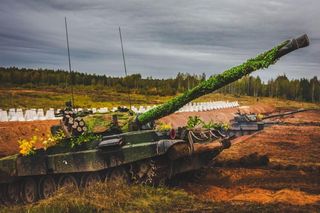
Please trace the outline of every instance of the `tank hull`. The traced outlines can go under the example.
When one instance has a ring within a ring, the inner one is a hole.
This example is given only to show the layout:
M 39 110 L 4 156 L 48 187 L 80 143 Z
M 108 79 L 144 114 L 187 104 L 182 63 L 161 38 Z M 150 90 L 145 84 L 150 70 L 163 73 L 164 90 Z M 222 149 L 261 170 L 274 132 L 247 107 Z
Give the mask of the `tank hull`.
M 180 139 L 168 139 L 166 135 L 162 135 L 155 131 L 139 131 L 106 137 L 97 144 L 96 148 L 88 150 L 86 147 L 72 151 L 61 153 L 59 149 L 43 150 L 38 150 L 34 156 L 26 156 L 16 155 L 0 159 L 0 170 L 1 200 L 11 204 L 23 201 L 29 199 L 23 196 L 23 190 L 27 183 L 34 182 L 36 190 L 34 197 L 39 198 L 45 198 L 45 187 L 43 186 L 45 181 L 52 180 L 51 187 L 55 189 L 65 184 L 66 179 L 74 181 L 74 185 L 78 187 L 82 187 L 86 185 L 88 177 L 94 176 L 98 180 L 108 180 L 114 176 L 118 179 L 122 178 L 113 174 L 122 172 L 128 182 L 146 183 L 156 185 L 169 179 L 178 174 L 199 169 L 209 165 L 210 161 L 226 148 L 220 140 L 215 139 L 204 143 L 190 144 L 188 141 Z M 18 188 L 19 193 L 11 194 L 13 190 L 7 189 L 14 186 Z M 123 141 L 122 146 L 115 143 L 119 138 Z M 179 156 L 175 155 L 177 150 L 179 150 Z M 31 199 L 32 202 L 37 201 Z

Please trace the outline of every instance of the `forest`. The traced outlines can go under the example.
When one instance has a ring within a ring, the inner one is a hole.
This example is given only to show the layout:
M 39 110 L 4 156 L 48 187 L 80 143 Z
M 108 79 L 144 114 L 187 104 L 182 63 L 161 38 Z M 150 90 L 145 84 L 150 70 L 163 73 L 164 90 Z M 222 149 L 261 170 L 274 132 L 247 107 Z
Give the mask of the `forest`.
M 117 92 L 121 92 L 125 93 L 129 91 L 131 93 L 147 95 L 158 95 L 162 96 L 175 95 L 193 87 L 206 79 L 206 74 L 197 75 L 186 73 L 178 73 L 175 78 L 161 79 L 155 79 L 151 77 L 144 78 L 139 74 L 133 74 L 126 77 L 116 77 L 76 72 L 69 73 L 69 72 L 62 70 L 38 69 L 31 69 L 12 67 L 0 67 L 0 81 L 1 87 L 6 87 L 10 88 L 14 87 L 25 88 L 51 88 L 55 87 L 64 88 L 70 87 L 71 84 L 77 86 L 85 86 L 95 89 L 103 87 L 113 89 Z M 237 95 L 245 95 L 257 97 L 274 97 L 300 101 L 315 102 L 320 102 L 320 83 L 316 76 L 311 79 L 302 78 L 300 79 L 290 79 L 284 74 L 272 79 L 267 82 L 263 82 L 260 77 L 246 76 L 239 80 L 220 89 L 219 92 Z

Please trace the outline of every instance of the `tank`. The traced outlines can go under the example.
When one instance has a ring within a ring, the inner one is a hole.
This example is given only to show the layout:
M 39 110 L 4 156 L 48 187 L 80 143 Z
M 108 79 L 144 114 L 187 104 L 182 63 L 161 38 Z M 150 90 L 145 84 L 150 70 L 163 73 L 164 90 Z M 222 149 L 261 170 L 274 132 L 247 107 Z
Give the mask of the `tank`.
M 76 187 L 87 187 L 95 181 L 107 181 L 112 180 L 127 183 L 131 182 L 155 185 L 161 184 L 178 174 L 201 169 L 209 165 L 216 156 L 231 145 L 231 137 L 221 133 L 218 129 L 193 129 L 183 128 L 167 130 L 154 130 L 154 121 L 178 110 L 184 105 L 197 98 L 214 91 L 256 70 L 265 68 L 274 63 L 281 57 L 295 50 L 309 45 L 307 34 L 294 39 L 288 40 L 238 66 L 232 68 L 218 75 L 213 76 L 191 89 L 167 102 L 144 113 L 136 115 L 126 110 L 120 109 L 116 112 L 107 116 L 110 122 L 102 122 L 105 127 L 101 129 L 94 129 L 94 137 L 87 141 L 72 146 L 68 145 L 73 140 L 80 140 L 91 124 L 94 117 L 89 111 L 83 115 L 73 110 L 70 104 L 61 113 L 62 118 L 60 126 L 52 128 L 54 132 L 60 129 L 65 133 L 62 142 L 49 148 L 36 150 L 34 154 L 29 156 L 23 156 L 19 154 L 5 157 L 0 159 L 0 184 L 1 202 L 8 204 L 23 202 L 32 203 L 38 199 L 50 197 L 58 187 L 69 185 Z
M 268 119 L 274 119 L 274 118 L 287 116 L 306 111 L 305 109 L 298 109 L 298 110 L 281 113 L 274 114 L 268 115 L 264 115 L 252 113 L 249 114 L 238 112 L 230 122 L 230 127 L 228 133 L 229 135 L 242 136 L 244 135 L 253 133 L 264 129 L 264 127 L 276 124 L 281 124 L 281 122 L 277 121 L 271 121 Z
M 229 132 L 237 136 L 240 136 L 253 133 L 257 131 L 263 130 L 265 126 L 264 123 L 260 117 L 256 114 L 243 114 L 239 112 L 238 112 L 230 122 L 230 127 Z

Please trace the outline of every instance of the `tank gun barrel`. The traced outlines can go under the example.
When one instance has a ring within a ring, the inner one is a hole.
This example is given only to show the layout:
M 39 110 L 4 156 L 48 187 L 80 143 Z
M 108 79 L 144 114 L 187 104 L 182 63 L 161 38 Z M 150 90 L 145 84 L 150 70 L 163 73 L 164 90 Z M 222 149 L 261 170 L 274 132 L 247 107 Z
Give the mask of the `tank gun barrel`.
M 306 109 L 299 109 L 297 110 L 288 112 L 276 114 L 271 115 L 267 116 L 265 116 L 261 119 L 264 120 L 277 117 L 281 117 L 290 115 L 295 114 L 297 113 L 306 111 Z
M 197 98 L 210 93 L 222 87 L 239 79 L 244 76 L 249 74 L 257 70 L 267 68 L 272 64 L 273 64 L 281 57 L 297 49 L 305 47 L 309 45 L 309 41 L 308 36 L 305 34 L 295 39 L 287 40 L 278 45 L 271 49 L 259 55 L 254 58 L 248 60 L 242 64 L 227 70 L 220 74 L 212 76 L 207 80 L 202 82 L 195 87 L 189 90 L 165 103 L 142 114 L 137 116 L 136 121 L 137 125 L 140 126 L 149 122 L 155 120 L 173 113 L 178 110 L 186 104 Z

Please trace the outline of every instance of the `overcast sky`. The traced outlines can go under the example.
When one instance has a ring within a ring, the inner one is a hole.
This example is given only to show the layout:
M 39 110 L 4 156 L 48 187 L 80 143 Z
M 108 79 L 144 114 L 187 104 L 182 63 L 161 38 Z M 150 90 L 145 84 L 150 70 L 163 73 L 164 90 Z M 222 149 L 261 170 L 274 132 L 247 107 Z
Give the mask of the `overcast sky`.
M 320 0 L 278 0 L 274 1 L 238 0 L 153 0 L 128 1 L 82 0 L 0 0 L 0 66 L 12 66 L 38 68 L 68 69 L 64 21 L 66 15 L 68 22 L 72 67 L 76 71 L 117 76 L 124 76 L 118 29 L 121 25 L 124 42 L 128 73 L 141 73 L 144 77 L 151 76 L 157 78 L 175 77 L 178 72 L 186 72 L 198 74 L 205 72 L 208 76 L 219 73 L 230 67 L 234 66 L 255 55 L 272 47 L 282 41 L 306 33 L 310 36 L 311 46 L 294 52 L 281 59 L 278 63 L 267 70 L 255 72 L 265 80 L 267 80 L 285 72 L 289 78 L 294 78 L 319 76 L 320 70 Z

